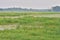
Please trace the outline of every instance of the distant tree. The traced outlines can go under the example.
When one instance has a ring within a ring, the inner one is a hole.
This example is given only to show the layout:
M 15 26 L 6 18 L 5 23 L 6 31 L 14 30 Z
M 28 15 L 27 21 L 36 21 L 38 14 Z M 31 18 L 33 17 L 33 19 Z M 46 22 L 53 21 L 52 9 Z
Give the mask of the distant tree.
M 56 6 L 51 8 L 53 9 L 51 10 L 56 11 L 60 11 L 60 6 Z

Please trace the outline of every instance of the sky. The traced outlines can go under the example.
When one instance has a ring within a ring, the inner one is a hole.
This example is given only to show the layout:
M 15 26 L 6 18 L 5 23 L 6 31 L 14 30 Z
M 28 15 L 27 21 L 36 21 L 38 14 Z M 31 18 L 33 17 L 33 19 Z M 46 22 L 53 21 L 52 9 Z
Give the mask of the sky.
M 52 6 L 56 6 L 60 5 L 60 0 L 0 0 L 0 8 L 5 8 L 12 7 L 16 7 L 29 8 L 34 8 L 39 9 L 44 8 L 42 9 L 47 8 L 51 8 Z

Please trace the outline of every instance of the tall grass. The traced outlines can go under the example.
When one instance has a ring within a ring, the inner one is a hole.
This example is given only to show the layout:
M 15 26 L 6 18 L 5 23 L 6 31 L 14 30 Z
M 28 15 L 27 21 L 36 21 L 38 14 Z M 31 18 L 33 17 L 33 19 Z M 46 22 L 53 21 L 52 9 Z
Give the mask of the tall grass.
M 60 40 L 60 18 L 54 18 L 42 17 L 38 17 L 26 16 L 28 17 L 18 18 L 0 18 L 0 25 L 13 24 L 17 24 L 17 28 L 16 29 L 8 30 L 0 30 L 0 40 Z M 25 15 L 27 15 L 26 13 Z M 22 15 L 21 14 L 21 16 L 22 16 Z

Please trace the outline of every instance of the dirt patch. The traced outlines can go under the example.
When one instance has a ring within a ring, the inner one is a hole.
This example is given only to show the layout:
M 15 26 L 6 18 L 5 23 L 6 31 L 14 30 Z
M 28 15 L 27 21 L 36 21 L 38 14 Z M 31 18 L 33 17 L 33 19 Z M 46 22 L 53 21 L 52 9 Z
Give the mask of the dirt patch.
M 32 17 L 59 17 L 60 19 L 60 14 L 48 14 L 44 15 L 35 15 Z
M 0 30 L 7 30 L 16 29 L 17 27 L 17 25 L 15 24 L 10 24 L 6 25 L 0 25 Z
M 19 16 L 3 16 L 5 17 L 0 16 L 0 18 L 19 18 Z

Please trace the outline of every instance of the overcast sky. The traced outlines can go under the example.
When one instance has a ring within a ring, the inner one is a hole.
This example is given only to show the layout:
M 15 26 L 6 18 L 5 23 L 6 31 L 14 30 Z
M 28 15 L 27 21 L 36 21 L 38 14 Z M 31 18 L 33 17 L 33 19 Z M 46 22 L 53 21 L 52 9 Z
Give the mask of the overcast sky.
M 0 0 L 0 7 L 6 8 L 4 7 L 8 8 L 6 7 L 18 7 L 31 8 L 51 8 L 51 7 L 56 5 L 60 5 L 60 0 Z

